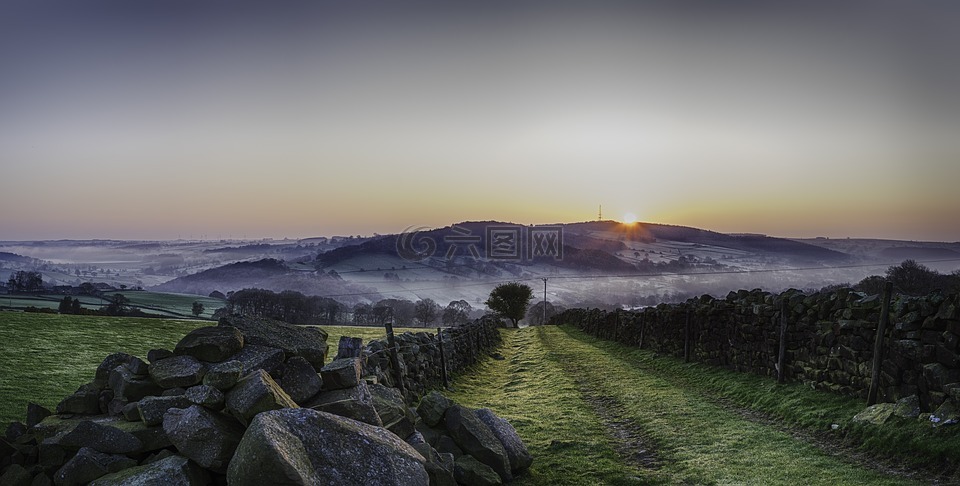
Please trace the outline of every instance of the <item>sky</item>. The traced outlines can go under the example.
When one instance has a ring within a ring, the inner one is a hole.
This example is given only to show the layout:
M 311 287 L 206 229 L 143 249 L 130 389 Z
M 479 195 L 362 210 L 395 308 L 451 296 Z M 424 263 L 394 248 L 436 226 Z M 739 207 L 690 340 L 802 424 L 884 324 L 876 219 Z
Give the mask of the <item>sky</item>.
M 604 219 L 624 219 L 628 213 L 643 221 L 793 237 L 860 237 L 960 241 L 960 27 L 960 7 L 956 2 L 678 1 L 646 2 L 362 2 L 84 1 L 6 0 L 0 8 L 0 240 L 115 238 L 132 239 L 295 237 L 399 232 L 410 226 L 438 227 L 465 220 L 493 220 L 532 224 L 593 220 L 602 204 Z

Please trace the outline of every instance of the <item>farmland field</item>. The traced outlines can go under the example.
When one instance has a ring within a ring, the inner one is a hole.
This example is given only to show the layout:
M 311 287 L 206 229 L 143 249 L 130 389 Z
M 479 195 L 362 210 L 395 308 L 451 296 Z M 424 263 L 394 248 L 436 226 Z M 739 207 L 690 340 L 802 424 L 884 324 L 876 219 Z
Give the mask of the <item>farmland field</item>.
M 0 425 L 15 420 L 24 420 L 27 402 L 36 402 L 52 410 L 60 400 L 93 378 L 95 370 L 105 356 L 115 352 L 124 352 L 144 358 L 150 349 L 161 348 L 172 349 L 182 336 L 196 328 L 214 324 L 209 321 L 143 318 L 126 318 L 35 314 L 16 312 L 0 312 Z M 360 337 L 365 341 L 383 337 L 383 329 L 372 327 L 324 326 L 333 355 L 341 335 Z
M 201 302 L 204 306 L 204 310 L 199 317 L 209 320 L 217 309 L 226 306 L 226 301 L 197 295 L 124 290 L 126 291 L 107 292 L 104 298 L 93 296 L 70 296 L 81 301 L 83 307 L 90 309 L 97 309 L 109 303 L 108 299 L 115 294 L 122 294 L 130 301 L 129 305 L 136 307 L 149 314 L 154 314 L 174 318 L 193 318 L 192 307 L 193 302 Z M 57 309 L 64 295 L 54 294 L 44 294 L 42 295 L 6 295 L 0 296 L 0 307 L 10 309 L 21 309 L 31 306 L 39 308 Z

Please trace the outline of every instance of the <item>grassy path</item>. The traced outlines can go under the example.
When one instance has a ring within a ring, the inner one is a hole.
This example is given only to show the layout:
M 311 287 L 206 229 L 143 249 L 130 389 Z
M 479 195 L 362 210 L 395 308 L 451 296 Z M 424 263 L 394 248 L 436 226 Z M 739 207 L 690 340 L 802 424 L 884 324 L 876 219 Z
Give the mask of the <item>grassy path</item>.
M 572 329 L 547 327 L 505 332 L 504 361 L 490 361 L 476 371 L 457 380 L 458 390 L 452 397 L 475 406 L 487 406 L 505 415 L 516 427 L 537 459 L 530 473 L 520 484 L 616 484 L 620 483 L 709 484 L 911 484 L 904 479 L 888 477 L 827 454 L 771 424 L 759 423 L 704 397 L 692 387 L 634 361 L 632 352 L 615 344 L 599 342 Z

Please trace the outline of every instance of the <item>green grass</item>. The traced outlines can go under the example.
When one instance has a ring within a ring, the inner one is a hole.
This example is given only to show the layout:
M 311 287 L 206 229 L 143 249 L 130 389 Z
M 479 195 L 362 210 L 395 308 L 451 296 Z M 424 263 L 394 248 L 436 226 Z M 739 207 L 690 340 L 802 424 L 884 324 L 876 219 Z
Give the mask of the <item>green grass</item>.
M 93 378 L 95 370 L 105 356 L 115 352 L 124 352 L 143 357 L 152 348 L 172 348 L 185 333 L 210 322 L 161 319 L 116 318 L 93 316 L 69 316 L 34 314 L 15 312 L 0 312 L 0 424 L 15 420 L 24 420 L 26 405 L 30 400 L 52 409 L 62 398 Z
M 103 298 L 88 296 L 71 296 L 71 298 L 80 299 L 83 306 L 88 309 L 96 309 L 109 304 L 109 298 L 118 293 L 123 295 L 130 300 L 130 305 L 140 308 L 143 312 L 174 318 L 193 318 L 192 309 L 193 302 L 198 301 L 204 305 L 204 311 L 199 318 L 211 319 L 214 312 L 227 304 L 224 300 L 196 295 L 123 290 L 105 294 Z M 57 309 L 64 295 L 60 294 L 45 294 L 43 295 L 8 295 L 0 296 L 0 307 L 11 309 L 21 309 L 31 306 L 41 308 Z
M 210 321 L 36 314 L 17 312 L 0 312 L 0 425 L 15 420 L 24 420 L 27 402 L 36 402 L 52 410 L 60 400 L 93 378 L 96 368 L 108 354 L 122 352 L 145 358 L 150 349 L 161 348 L 172 349 L 181 338 L 193 329 L 214 324 Z M 324 326 L 330 346 L 329 361 L 335 353 L 340 336 L 362 337 L 365 341 L 383 338 L 384 329 L 372 327 Z M 407 329 L 396 329 L 401 333 Z
M 564 331 L 571 337 L 615 357 L 626 365 L 664 378 L 702 396 L 726 401 L 736 406 L 762 413 L 787 426 L 828 438 L 833 442 L 879 456 L 887 456 L 901 464 L 952 474 L 960 462 L 960 426 L 933 429 L 927 420 L 893 418 L 881 427 L 853 423 L 852 418 L 867 406 L 864 400 L 819 391 L 800 383 L 777 384 L 773 379 L 752 374 L 740 373 L 667 357 L 655 358 L 653 353 L 594 338 L 571 328 L 563 327 Z M 831 429 L 834 424 L 840 426 L 835 430 Z
M 772 412 L 773 406 L 794 417 L 785 423 L 829 428 L 831 422 L 849 418 L 863 407 L 862 403 L 799 387 L 781 396 L 781 387 L 757 377 L 694 365 L 592 338 L 571 328 L 543 327 L 503 331 L 505 361 L 488 361 L 456 379 L 452 398 L 473 407 L 490 407 L 513 423 L 536 459 L 528 475 L 520 477 L 519 484 L 614 484 L 630 482 L 680 484 L 905 484 L 910 481 L 885 476 L 855 464 L 847 463 L 768 423 L 749 420 L 733 410 L 745 404 Z M 616 415 L 615 420 L 632 423 L 643 437 L 644 445 L 656 451 L 658 467 L 640 468 L 627 464 L 615 451 L 604 424 L 583 397 L 603 398 Z
M 607 484 L 642 484 L 660 481 L 655 473 L 626 466 L 616 454 L 599 418 L 594 415 L 589 405 L 582 400 L 575 383 L 558 362 L 558 355 L 546 347 L 537 334 L 541 329 L 530 328 L 517 331 L 501 330 L 505 343 L 500 352 L 506 359 L 502 361 L 487 360 L 454 379 L 454 391 L 446 393 L 452 399 L 467 406 L 490 408 L 513 424 L 536 459 L 528 473 L 518 478 L 515 484 L 572 485 Z

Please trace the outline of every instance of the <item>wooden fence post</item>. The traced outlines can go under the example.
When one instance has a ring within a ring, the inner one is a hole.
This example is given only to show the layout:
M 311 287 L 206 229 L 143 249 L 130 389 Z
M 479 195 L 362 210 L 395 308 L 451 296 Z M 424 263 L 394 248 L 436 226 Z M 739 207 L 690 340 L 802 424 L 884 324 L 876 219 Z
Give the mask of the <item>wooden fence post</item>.
M 402 395 L 405 395 L 405 388 L 403 382 L 403 377 L 401 372 L 397 346 L 394 334 L 393 325 L 393 319 L 392 315 L 385 321 L 385 328 L 387 336 L 389 355 L 396 385 Z
M 691 311 L 688 307 L 686 314 L 686 317 L 684 329 L 684 361 L 689 363 L 690 359 L 690 343 L 690 339 Z
M 641 312 L 640 317 L 640 324 L 641 328 L 640 329 L 639 348 L 642 349 L 644 344 L 644 336 L 646 324 L 645 321 L 645 314 Z
M 788 305 L 786 296 L 783 296 L 781 304 L 781 317 L 779 339 L 779 349 L 777 365 L 777 377 L 778 383 L 785 383 L 785 365 L 786 345 L 788 321 L 787 313 L 788 311 Z
M 439 346 L 441 365 L 441 376 L 444 388 L 447 389 L 449 388 L 449 383 L 447 371 L 447 363 L 446 361 L 443 340 L 442 328 L 437 328 L 437 337 Z
M 880 380 L 881 367 L 883 355 L 883 342 L 886 329 L 889 319 L 889 309 L 893 285 L 891 281 L 886 281 L 884 285 L 881 310 L 876 336 L 874 350 L 871 379 L 871 384 L 868 393 L 867 404 L 872 405 L 877 403 Z

